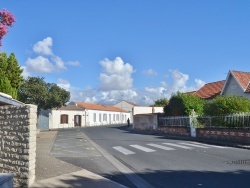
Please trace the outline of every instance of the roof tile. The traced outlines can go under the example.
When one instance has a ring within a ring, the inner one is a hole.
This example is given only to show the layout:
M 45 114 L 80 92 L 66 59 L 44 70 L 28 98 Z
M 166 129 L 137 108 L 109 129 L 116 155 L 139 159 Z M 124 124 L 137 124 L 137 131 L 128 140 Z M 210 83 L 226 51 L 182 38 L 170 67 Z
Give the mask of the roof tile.
M 220 94 L 225 83 L 225 80 L 221 80 L 223 81 L 220 81 L 209 83 L 206 84 L 197 91 L 194 94 L 200 97 L 200 98 L 207 99 L 211 99 L 215 97 Z
M 108 106 L 97 104 L 88 103 L 82 102 L 75 102 L 77 105 L 78 106 L 85 109 L 97 110 L 108 111 L 123 112 L 125 111 L 117 107 L 112 106 Z
M 235 71 L 231 71 L 231 72 L 238 81 L 239 83 L 242 87 L 245 92 L 250 92 L 250 72 Z

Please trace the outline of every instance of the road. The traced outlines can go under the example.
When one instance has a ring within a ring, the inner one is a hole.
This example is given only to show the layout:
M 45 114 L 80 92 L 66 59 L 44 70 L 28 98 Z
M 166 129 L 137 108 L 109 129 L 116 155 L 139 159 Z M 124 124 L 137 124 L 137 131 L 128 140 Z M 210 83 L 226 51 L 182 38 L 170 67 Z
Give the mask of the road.
M 64 130 L 60 130 L 51 152 L 51 154 L 65 161 L 86 169 L 129 187 L 155 187 L 159 188 L 164 187 L 185 187 L 189 188 L 198 187 L 228 187 L 250 187 L 249 179 L 250 175 L 250 150 L 214 145 L 175 139 L 169 139 L 163 136 L 140 134 L 134 133 L 126 130 L 126 127 L 120 126 L 108 126 L 106 127 L 92 127 Z

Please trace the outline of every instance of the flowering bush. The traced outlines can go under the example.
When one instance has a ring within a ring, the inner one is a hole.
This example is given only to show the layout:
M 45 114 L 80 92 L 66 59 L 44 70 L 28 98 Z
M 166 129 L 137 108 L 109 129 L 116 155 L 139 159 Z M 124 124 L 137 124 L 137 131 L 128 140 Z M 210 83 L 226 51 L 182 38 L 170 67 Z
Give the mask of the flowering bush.
M 0 11 L 0 46 L 2 46 L 2 42 L 1 41 L 4 35 L 6 35 L 8 31 L 8 27 L 11 27 L 12 25 L 15 21 L 15 19 L 12 13 L 6 11 L 6 9 L 3 9 L 3 11 Z

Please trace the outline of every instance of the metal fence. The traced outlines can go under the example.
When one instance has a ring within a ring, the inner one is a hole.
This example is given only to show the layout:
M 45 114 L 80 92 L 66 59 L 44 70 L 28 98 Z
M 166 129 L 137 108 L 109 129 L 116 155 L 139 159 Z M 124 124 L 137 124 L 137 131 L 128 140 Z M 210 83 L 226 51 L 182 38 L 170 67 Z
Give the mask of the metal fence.
M 240 114 L 236 114 L 224 116 L 186 116 L 166 117 L 159 117 L 159 126 L 188 126 L 192 123 L 195 128 L 204 128 L 208 127 L 215 128 L 245 128 L 250 129 L 250 113 L 238 113 Z

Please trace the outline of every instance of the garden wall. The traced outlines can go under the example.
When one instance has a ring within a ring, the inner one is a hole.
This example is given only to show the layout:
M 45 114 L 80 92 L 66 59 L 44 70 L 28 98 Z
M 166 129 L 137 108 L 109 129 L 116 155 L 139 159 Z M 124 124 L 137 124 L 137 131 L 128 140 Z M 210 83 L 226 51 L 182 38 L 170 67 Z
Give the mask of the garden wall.
M 34 182 L 35 178 L 35 170 L 36 148 L 36 134 L 37 112 L 37 107 L 33 105 L 25 105 L 21 106 L 0 106 L 0 173 L 14 173 L 14 187 L 28 187 Z
M 244 129 L 235 129 L 217 128 L 197 128 L 196 130 L 196 134 L 197 138 L 204 138 L 216 140 L 231 141 L 243 143 L 250 144 L 250 130 Z

